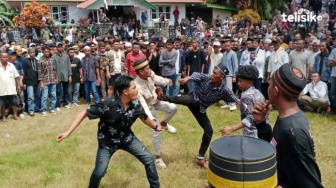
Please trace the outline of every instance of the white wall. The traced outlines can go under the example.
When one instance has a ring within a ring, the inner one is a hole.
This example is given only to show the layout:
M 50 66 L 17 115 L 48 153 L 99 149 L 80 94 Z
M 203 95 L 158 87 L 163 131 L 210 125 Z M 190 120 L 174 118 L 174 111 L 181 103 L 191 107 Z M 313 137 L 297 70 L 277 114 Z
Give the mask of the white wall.
M 179 21 L 180 23 L 181 19 L 186 17 L 186 13 L 185 4 L 171 4 L 165 3 L 167 4 L 159 3 L 154 3 L 156 4 L 152 3 L 157 6 L 164 5 L 166 6 L 169 5 L 171 6 L 170 10 L 171 10 L 170 14 L 171 14 L 169 22 L 169 25 L 174 25 L 174 20 L 173 11 L 174 11 L 177 6 L 180 14 L 179 17 L 179 18 L 178 22 Z M 148 22 L 148 26 L 154 26 L 154 23 L 152 19 L 151 18 L 151 10 L 149 9 L 147 10 L 149 18 Z
M 213 10 L 213 19 L 217 18 L 217 15 L 219 15 L 221 20 L 222 20 L 222 21 L 226 19 L 227 16 L 228 18 L 231 17 L 231 11 L 226 10 L 214 9 Z

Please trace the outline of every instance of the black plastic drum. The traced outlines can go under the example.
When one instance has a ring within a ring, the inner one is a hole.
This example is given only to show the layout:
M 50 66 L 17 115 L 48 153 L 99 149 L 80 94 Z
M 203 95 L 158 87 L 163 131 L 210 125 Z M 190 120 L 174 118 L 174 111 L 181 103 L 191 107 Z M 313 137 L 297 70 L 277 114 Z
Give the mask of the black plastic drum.
M 253 138 L 245 136 L 230 136 L 218 139 L 211 143 L 210 148 L 210 153 L 208 175 L 208 180 L 211 187 L 218 188 L 275 188 L 277 184 L 276 150 L 271 144 L 263 140 Z

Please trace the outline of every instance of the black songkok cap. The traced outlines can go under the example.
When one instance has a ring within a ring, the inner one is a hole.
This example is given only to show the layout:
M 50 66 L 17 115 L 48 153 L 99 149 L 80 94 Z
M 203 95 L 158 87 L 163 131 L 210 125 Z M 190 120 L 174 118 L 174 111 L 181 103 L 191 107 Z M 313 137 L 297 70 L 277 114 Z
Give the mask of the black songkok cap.
M 305 87 L 307 83 L 304 74 L 297 68 L 287 63 L 283 65 L 276 71 L 275 71 L 272 77 L 274 83 L 281 91 L 287 95 L 292 98 L 298 98 L 300 94 Z

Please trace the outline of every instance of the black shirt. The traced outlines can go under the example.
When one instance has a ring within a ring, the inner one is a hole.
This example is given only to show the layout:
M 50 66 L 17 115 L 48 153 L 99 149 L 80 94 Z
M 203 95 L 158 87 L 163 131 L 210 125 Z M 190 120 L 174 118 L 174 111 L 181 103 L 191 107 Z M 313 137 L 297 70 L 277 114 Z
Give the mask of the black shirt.
M 87 110 L 87 116 L 91 119 L 95 119 L 100 118 L 98 125 L 98 131 L 97 136 L 99 145 L 106 147 L 113 147 L 117 148 L 121 146 L 121 145 L 125 146 L 132 142 L 133 138 L 135 137 L 133 131 L 132 133 L 131 127 L 138 117 L 142 119 L 147 119 L 147 115 L 143 109 L 139 101 L 137 99 L 129 104 L 129 108 L 125 111 L 119 97 L 114 97 L 112 98 L 102 99 L 99 103 L 89 106 Z
M 72 75 L 72 82 L 75 83 L 79 83 L 80 81 L 80 73 L 79 71 L 82 67 L 82 65 L 79 59 L 75 57 L 73 57 L 75 58 L 71 60 L 70 58 L 71 63 Z
M 282 118 L 278 118 L 275 124 L 273 131 L 273 137 L 271 143 L 276 147 L 277 155 L 278 184 L 285 188 L 318 188 L 323 187 L 321 184 L 321 176 L 318 165 L 315 160 L 315 153 L 313 140 L 310 133 L 310 129 L 308 120 L 304 113 L 301 111 L 297 113 L 288 117 Z
M 152 71 L 155 71 L 153 72 L 157 75 L 162 75 L 160 74 L 160 70 L 159 63 L 160 55 L 157 51 L 156 56 L 152 55 L 151 62 L 150 60 L 149 65 Z M 147 51 L 146 56 L 147 59 L 149 59 L 150 53 L 151 55 L 150 51 Z
M 28 86 L 30 86 L 34 85 L 38 83 L 38 73 L 37 68 L 38 60 L 36 58 L 32 59 L 30 58 L 26 58 L 23 63 L 23 73 L 24 71 L 23 83 Z
M 206 59 L 205 61 L 206 56 L 204 50 L 200 48 L 196 51 L 196 52 L 192 50 L 188 52 L 187 57 L 186 65 L 190 65 L 190 77 L 193 73 L 194 72 L 200 72 L 201 74 L 202 69 L 202 65 L 206 63 Z

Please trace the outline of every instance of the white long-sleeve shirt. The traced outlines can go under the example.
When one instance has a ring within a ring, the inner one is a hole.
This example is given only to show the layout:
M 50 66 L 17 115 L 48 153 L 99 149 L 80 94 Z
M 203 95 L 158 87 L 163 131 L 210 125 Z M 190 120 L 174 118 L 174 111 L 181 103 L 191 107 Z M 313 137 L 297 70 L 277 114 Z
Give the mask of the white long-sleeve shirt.
M 267 72 L 271 74 L 269 75 L 272 76 L 272 74 L 284 64 L 289 62 L 289 58 L 288 54 L 284 49 L 280 47 L 277 51 L 272 52 L 272 54 L 270 56 L 268 67 L 268 68 Z
M 265 51 L 261 49 L 257 49 L 257 53 L 256 57 L 254 61 L 256 63 L 255 65 L 257 68 L 259 72 L 259 78 L 263 78 L 264 77 L 264 73 L 265 59 Z
M 313 100 L 317 100 L 323 98 L 329 101 L 328 92 L 328 87 L 326 83 L 322 81 L 318 81 L 320 82 L 317 82 L 313 89 L 312 84 L 312 83 L 307 84 L 306 86 L 301 93 L 301 95 L 306 95 L 308 93 Z

